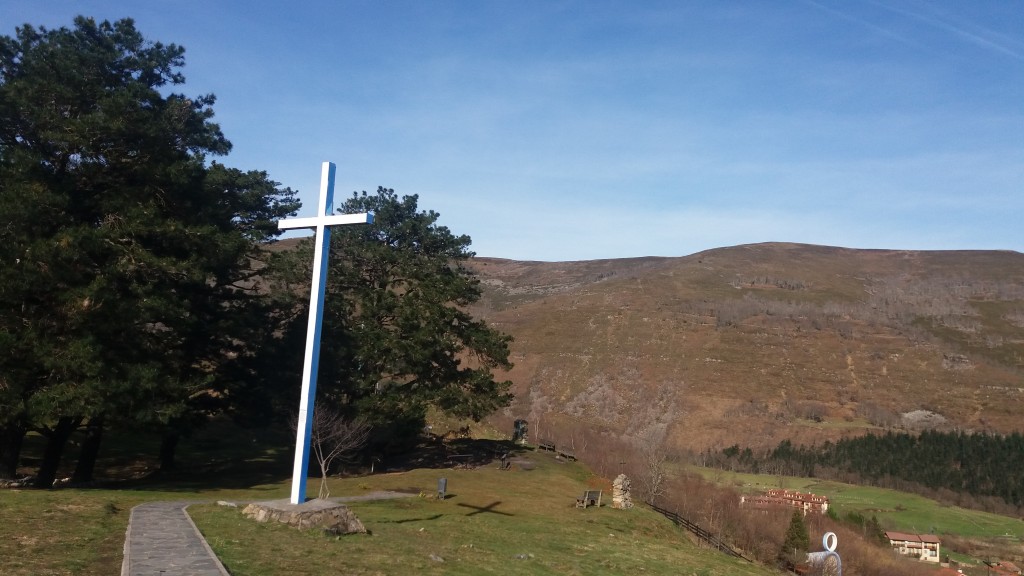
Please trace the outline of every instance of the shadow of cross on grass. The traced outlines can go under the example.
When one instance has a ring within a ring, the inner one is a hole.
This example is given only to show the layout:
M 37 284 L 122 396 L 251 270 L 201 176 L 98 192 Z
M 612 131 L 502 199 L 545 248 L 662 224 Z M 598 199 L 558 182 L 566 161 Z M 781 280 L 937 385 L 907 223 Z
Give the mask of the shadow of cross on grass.
M 470 508 L 476 510 L 465 515 L 469 516 L 481 513 L 490 513 L 499 514 L 507 516 L 515 516 L 512 514 L 494 510 L 494 507 L 502 503 L 500 501 L 496 501 L 486 506 L 476 506 L 469 504 L 459 503 L 458 506 Z

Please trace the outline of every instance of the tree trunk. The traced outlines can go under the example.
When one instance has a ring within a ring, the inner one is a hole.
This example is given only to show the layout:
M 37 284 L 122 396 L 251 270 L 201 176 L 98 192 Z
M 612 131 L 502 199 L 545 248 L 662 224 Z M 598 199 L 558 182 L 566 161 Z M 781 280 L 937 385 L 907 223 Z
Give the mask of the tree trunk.
M 16 479 L 17 475 L 17 469 L 20 459 L 20 455 L 26 430 L 23 426 L 17 423 L 14 423 L 0 427 L 0 479 Z
M 85 437 L 82 443 L 78 460 L 72 478 L 72 484 L 88 483 L 92 481 L 103 433 L 104 423 L 104 417 L 90 418 L 85 431 Z
M 63 417 L 58 420 L 57 425 L 49 432 L 43 458 L 35 480 L 35 487 L 40 488 L 51 488 L 56 477 L 64 449 L 70 436 L 80 423 L 80 419 L 73 419 L 69 417 Z
M 167 472 L 175 468 L 175 459 L 176 449 L 181 435 L 175 431 L 166 431 L 163 436 L 160 448 L 160 466 L 159 470 L 162 472 Z

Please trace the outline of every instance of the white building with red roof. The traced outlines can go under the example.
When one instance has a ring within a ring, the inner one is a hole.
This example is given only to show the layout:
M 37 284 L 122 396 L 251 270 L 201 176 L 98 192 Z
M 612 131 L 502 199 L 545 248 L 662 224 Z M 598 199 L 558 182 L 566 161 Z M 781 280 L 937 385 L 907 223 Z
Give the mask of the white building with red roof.
M 940 549 L 941 543 L 938 536 L 929 534 L 913 534 L 894 531 L 886 531 L 885 534 L 893 550 L 902 555 L 914 557 L 922 561 L 940 563 Z
M 825 514 L 829 506 L 829 501 L 827 497 L 785 489 L 770 489 L 760 496 L 741 496 L 741 504 L 755 508 L 787 507 L 802 510 L 803 514 L 812 513 Z

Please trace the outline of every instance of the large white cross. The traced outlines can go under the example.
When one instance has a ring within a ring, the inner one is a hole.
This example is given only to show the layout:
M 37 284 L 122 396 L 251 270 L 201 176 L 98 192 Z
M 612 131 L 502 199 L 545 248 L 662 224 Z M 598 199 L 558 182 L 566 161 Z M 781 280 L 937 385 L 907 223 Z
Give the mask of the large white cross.
M 316 392 L 325 287 L 330 241 L 330 226 L 373 222 L 373 214 L 369 213 L 337 215 L 333 213 L 334 180 L 336 168 L 333 163 L 323 162 L 321 183 L 317 216 L 311 217 L 280 220 L 278 224 L 280 230 L 311 228 L 316 230 L 309 314 L 303 370 L 301 394 L 297 425 L 296 450 L 290 501 L 293 505 L 305 502 L 306 485 L 312 423 L 312 413 Z

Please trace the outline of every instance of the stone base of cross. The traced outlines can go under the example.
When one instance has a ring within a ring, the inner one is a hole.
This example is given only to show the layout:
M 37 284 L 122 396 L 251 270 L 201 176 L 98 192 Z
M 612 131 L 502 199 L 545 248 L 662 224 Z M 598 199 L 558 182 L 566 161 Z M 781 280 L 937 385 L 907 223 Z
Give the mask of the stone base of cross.
M 301 394 L 297 426 L 296 450 L 290 501 L 293 505 L 305 502 L 306 485 L 314 404 L 316 392 L 326 277 L 329 252 L 331 227 L 337 225 L 373 223 L 372 213 L 333 215 L 334 180 L 336 169 L 334 163 L 324 162 L 322 166 L 322 174 L 317 215 L 313 217 L 293 218 L 279 221 L 278 225 L 280 230 L 297 229 L 315 229 L 315 245 L 307 332 L 303 368 Z

